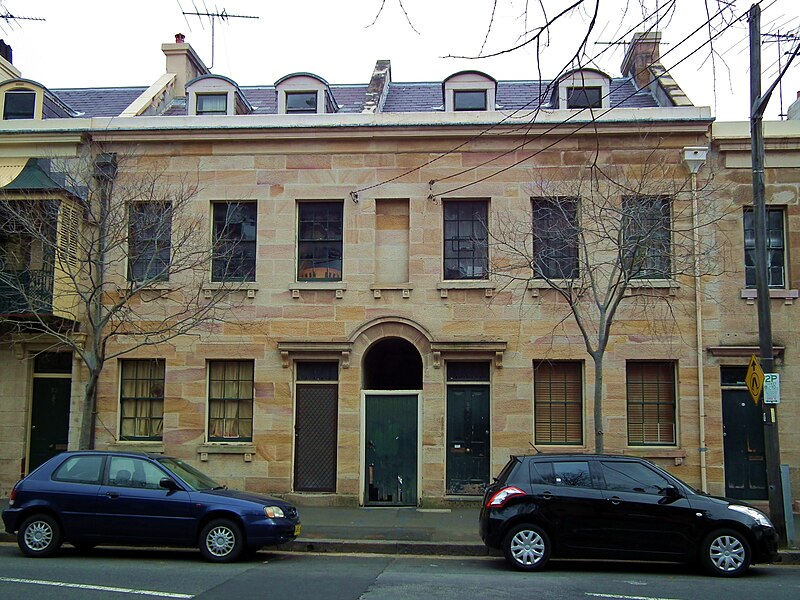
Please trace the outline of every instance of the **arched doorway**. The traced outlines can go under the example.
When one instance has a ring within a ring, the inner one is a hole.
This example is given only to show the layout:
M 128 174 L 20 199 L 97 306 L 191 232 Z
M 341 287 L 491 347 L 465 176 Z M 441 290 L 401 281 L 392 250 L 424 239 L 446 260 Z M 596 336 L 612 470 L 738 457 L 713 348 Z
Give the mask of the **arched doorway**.
M 416 347 L 403 338 L 387 338 L 377 342 L 369 348 L 363 360 L 364 434 L 364 503 L 370 505 L 416 506 L 418 500 L 419 410 L 422 385 L 422 359 Z

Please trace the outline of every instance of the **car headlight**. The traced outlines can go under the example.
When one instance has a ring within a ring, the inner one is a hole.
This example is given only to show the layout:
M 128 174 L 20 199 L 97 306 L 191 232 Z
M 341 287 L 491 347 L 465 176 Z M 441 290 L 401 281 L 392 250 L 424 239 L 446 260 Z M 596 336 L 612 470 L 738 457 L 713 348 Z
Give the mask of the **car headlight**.
M 269 518 L 282 518 L 285 516 L 283 511 L 280 507 L 276 506 L 265 506 L 264 509 L 265 516 Z
M 740 505 L 729 505 L 728 508 L 735 511 L 745 514 L 755 520 L 758 524 L 762 526 L 774 528 L 774 526 L 768 517 L 762 512 L 754 508 Z

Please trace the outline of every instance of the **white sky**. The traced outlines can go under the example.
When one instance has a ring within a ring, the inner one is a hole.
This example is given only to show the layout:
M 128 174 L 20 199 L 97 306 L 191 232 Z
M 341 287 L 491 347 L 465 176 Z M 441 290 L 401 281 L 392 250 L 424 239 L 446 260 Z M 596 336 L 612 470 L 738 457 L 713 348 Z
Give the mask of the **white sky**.
M 596 0 L 584 0 L 585 9 L 554 29 L 548 47 L 541 49 L 541 74 L 537 70 L 535 48 L 531 46 L 493 59 L 465 60 L 442 58 L 447 55 L 474 55 L 480 52 L 491 14 L 492 0 L 401 0 L 417 33 L 400 10 L 400 0 L 387 0 L 378 21 L 370 27 L 383 0 L 213 0 L 0 0 L 0 14 L 43 18 L 47 21 L 0 21 L 0 34 L 13 49 L 14 64 L 24 75 L 50 88 L 73 87 L 149 86 L 166 70 L 161 44 L 174 41 L 174 33 L 182 32 L 207 65 L 211 65 L 211 27 L 208 19 L 181 15 L 181 9 L 256 16 L 260 19 L 232 19 L 216 23 L 213 72 L 230 77 L 240 85 L 272 84 L 285 74 L 308 70 L 333 83 L 367 83 L 377 59 L 391 59 L 393 81 L 439 81 L 462 69 L 479 69 L 498 79 L 548 79 L 557 75 L 577 44 Z M 747 22 L 743 21 L 727 30 L 716 42 L 716 78 L 706 48 L 682 60 L 709 39 L 707 30 L 681 42 L 707 19 L 706 3 L 714 13 L 717 0 L 679 0 L 671 20 L 662 22 L 662 62 L 696 105 L 710 106 L 719 120 L 747 120 L 749 113 L 749 67 Z M 671 0 L 600 0 L 602 9 L 592 41 L 629 40 L 643 14 L 640 6 L 669 5 Z M 541 23 L 538 0 L 497 0 L 497 11 L 484 54 L 514 46 L 526 25 L 519 15 L 529 5 L 528 28 Z M 763 0 L 762 32 L 800 32 L 800 2 L 796 0 Z M 586 54 L 597 58 L 594 65 L 613 76 L 619 76 L 624 47 L 590 43 Z M 783 81 L 783 110 L 794 101 L 800 88 L 800 56 Z M 778 43 L 763 45 L 764 91 L 777 74 Z M 576 0 L 543 0 L 550 16 Z M 780 98 L 776 89 L 765 117 L 777 120 L 780 110 Z M 733 2 L 737 16 L 746 12 L 753 0 Z M 784 63 L 792 44 L 785 41 L 780 47 Z

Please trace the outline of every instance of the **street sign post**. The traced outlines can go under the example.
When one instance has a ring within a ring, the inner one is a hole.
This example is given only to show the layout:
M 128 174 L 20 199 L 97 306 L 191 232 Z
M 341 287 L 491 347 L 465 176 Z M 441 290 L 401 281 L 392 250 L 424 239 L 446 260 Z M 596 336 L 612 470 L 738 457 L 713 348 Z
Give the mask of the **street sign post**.
M 763 396 L 765 404 L 780 404 L 780 377 L 778 373 L 766 373 L 764 377 Z
M 764 386 L 764 380 L 765 376 L 758 360 L 755 355 L 752 355 L 746 375 L 745 382 L 750 393 L 756 405 L 758 405 L 762 390 Z

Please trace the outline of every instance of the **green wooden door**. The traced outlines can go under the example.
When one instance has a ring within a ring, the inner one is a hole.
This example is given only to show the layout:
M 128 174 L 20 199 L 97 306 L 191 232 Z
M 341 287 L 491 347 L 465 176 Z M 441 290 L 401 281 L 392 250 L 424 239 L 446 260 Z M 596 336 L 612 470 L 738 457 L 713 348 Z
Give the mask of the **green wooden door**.
M 447 494 L 482 495 L 489 480 L 489 387 L 485 385 L 448 385 L 447 410 Z
M 416 395 L 367 395 L 365 401 L 366 418 L 365 439 L 366 448 L 365 457 L 365 503 L 371 505 L 384 505 L 417 506 L 418 399 Z
M 71 378 L 34 378 L 31 420 L 30 449 L 28 473 L 50 458 L 67 449 L 69 421 L 71 386 Z

